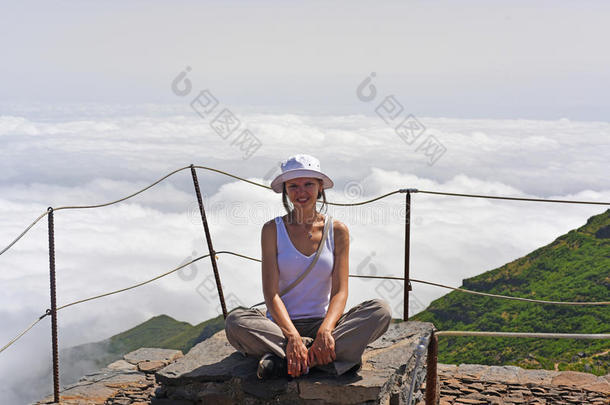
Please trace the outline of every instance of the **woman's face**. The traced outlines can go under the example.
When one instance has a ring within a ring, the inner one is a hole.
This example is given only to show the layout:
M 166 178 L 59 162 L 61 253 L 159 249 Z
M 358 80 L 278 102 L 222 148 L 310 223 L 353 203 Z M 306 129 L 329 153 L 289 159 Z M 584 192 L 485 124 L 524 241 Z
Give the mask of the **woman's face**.
M 290 201 L 295 207 L 299 206 L 303 208 L 313 205 L 315 206 L 318 194 L 322 190 L 321 181 L 316 178 L 302 177 L 304 178 L 296 178 L 285 182 L 286 191 Z

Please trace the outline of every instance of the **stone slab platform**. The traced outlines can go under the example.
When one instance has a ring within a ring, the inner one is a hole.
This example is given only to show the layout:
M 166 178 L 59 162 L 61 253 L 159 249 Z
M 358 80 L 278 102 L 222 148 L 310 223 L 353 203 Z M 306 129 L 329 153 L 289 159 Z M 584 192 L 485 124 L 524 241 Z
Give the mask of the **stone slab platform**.
M 382 337 L 368 346 L 363 356 L 363 366 L 360 371 L 339 377 L 333 377 L 313 369 L 309 375 L 293 379 L 279 379 L 260 381 L 255 376 L 257 361 L 253 358 L 244 357 L 229 344 L 223 330 L 192 348 L 186 355 L 156 373 L 156 378 L 168 399 L 190 401 L 195 404 L 211 403 L 218 404 L 231 404 L 235 403 L 254 404 L 397 404 L 405 402 L 405 385 L 409 385 L 412 378 L 416 378 L 417 388 L 425 378 L 425 351 L 418 371 L 414 374 L 415 350 L 422 337 L 429 337 L 434 328 L 431 323 L 415 322 L 394 323 Z
M 60 392 L 60 401 L 62 405 L 101 405 L 105 404 L 126 405 L 140 405 L 150 403 L 155 391 L 158 387 L 155 381 L 154 372 L 182 356 L 182 351 L 174 350 L 150 348 L 142 348 L 125 355 L 123 359 L 115 362 L 100 370 L 82 377 L 77 383 L 64 387 Z M 53 396 L 51 395 L 35 404 L 53 404 Z

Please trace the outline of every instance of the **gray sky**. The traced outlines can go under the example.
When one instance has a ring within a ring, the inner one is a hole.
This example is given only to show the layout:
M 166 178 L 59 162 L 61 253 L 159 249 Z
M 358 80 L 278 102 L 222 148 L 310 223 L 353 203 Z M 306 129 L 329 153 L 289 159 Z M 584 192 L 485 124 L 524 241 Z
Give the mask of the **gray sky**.
M 608 20 L 610 4 L 604 1 L 462 1 L 296 2 L 269 1 L 181 2 L 140 1 L 124 2 L 4 2 L 0 16 L 0 41 L 4 61 L 0 67 L 1 101 L 156 103 L 176 102 L 167 84 L 188 65 L 199 88 L 211 88 L 228 103 L 267 112 L 302 112 L 354 114 L 370 112 L 353 96 L 356 85 L 368 74 L 375 71 L 385 92 L 399 97 L 415 115 L 472 118 L 507 118 L 607 120 L 610 107 L 610 58 L 605 41 L 610 35 Z

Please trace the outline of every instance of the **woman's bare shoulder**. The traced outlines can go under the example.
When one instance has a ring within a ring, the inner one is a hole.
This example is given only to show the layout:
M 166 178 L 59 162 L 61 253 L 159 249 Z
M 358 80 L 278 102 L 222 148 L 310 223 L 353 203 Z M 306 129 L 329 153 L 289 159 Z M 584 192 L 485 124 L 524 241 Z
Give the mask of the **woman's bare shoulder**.
M 272 219 L 271 219 L 264 223 L 262 228 L 261 233 L 264 239 L 265 236 L 270 237 L 272 236 L 275 237 L 276 229 L 275 222 L 276 224 L 277 217 Z
M 347 226 L 342 222 L 336 219 L 333 219 L 333 232 L 335 236 L 335 238 L 345 237 L 349 237 L 349 230 Z
M 282 216 L 278 216 L 268 220 L 268 221 L 264 223 L 263 228 L 267 227 L 271 227 L 275 226 L 276 221 L 277 221 L 283 218 Z

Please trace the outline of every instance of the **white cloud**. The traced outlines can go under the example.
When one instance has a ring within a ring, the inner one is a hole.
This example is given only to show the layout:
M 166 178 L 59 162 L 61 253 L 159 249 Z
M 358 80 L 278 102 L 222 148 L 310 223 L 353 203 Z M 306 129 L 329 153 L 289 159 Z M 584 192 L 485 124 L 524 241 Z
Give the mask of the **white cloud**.
M 601 122 L 480 120 L 420 118 L 431 132 L 447 147 L 447 151 L 432 167 L 414 145 L 407 145 L 378 117 L 240 114 L 240 118 L 264 143 L 251 159 L 243 161 L 241 151 L 214 133 L 206 121 L 193 114 L 152 116 L 112 114 L 111 108 L 82 120 L 64 116 L 48 120 L 40 113 L 0 118 L 1 150 L 0 169 L 5 176 L 0 184 L 0 248 L 4 247 L 49 206 L 82 205 L 110 202 L 141 189 L 172 170 L 193 163 L 214 167 L 259 182 L 269 183 L 279 160 L 299 151 L 319 156 L 324 170 L 335 180 L 335 188 L 328 191 L 330 201 L 349 202 L 364 200 L 400 188 L 413 187 L 421 190 L 608 201 L 607 168 L 609 124 Z M 208 252 L 188 168 L 128 201 L 106 208 L 55 211 L 58 305 L 143 281 Z M 411 277 L 459 286 L 463 279 L 499 266 L 552 241 L 556 237 L 583 224 L 589 216 L 602 212 L 604 207 L 471 199 L 416 193 L 412 195 Z M 143 287 L 60 311 L 61 346 L 101 340 L 161 313 L 195 324 L 218 314 L 210 260 L 206 258 L 177 273 Z M 216 250 L 231 250 L 254 257 L 260 257 L 260 228 L 265 221 L 284 212 L 279 194 L 215 173 L 197 170 Z M 5 293 L 0 299 L 4 314 L 0 340 L 3 344 L 49 306 L 48 281 L 47 223 L 45 218 L 0 259 L 0 282 Z M 403 275 L 404 221 L 404 194 L 398 194 L 366 206 L 349 208 L 329 207 L 329 213 L 349 226 L 352 239 L 350 261 L 351 273 Z M 218 256 L 225 296 L 235 303 L 252 304 L 261 300 L 260 264 L 228 255 Z M 28 337 L 1 355 L 0 374 L 17 387 L 20 377 L 11 371 L 19 361 L 43 372 L 47 366 L 48 323 L 45 319 Z M 397 317 L 401 315 L 401 284 L 351 279 L 349 305 L 380 295 L 391 301 Z M 424 306 L 447 291 L 414 284 L 413 300 Z M 26 356 L 34 343 L 41 356 Z

